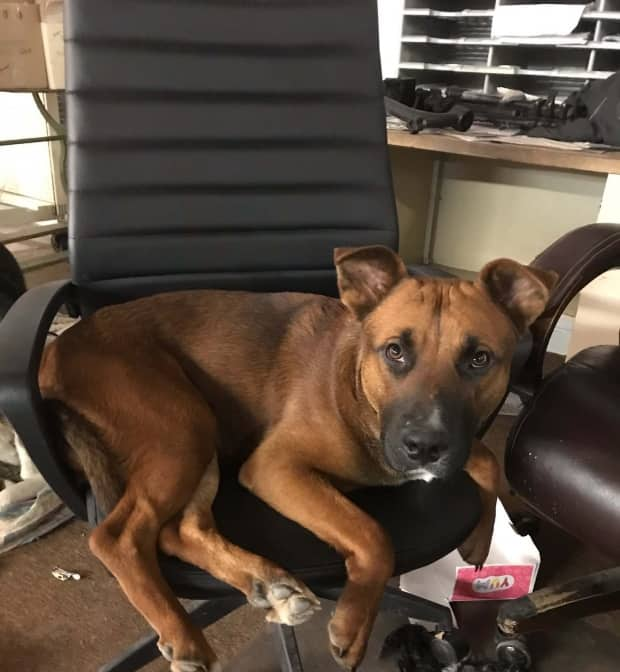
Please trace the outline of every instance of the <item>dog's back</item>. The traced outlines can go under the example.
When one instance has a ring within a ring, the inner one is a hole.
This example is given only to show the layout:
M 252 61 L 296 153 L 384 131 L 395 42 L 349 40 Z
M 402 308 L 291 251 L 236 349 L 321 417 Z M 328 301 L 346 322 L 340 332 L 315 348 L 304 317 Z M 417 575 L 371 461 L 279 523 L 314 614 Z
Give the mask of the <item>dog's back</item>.
M 188 384 L 198 392 L 197 398 L 209 404 L 217 415 L 221 465 L 237 468 L 261 438 L 267 424 L 276 417 L 301 369 L 305 375 L 313 351 L 321 350 L 334 324 L 345 315 L 340 302 L 326 297 L 299 293 L 261 294 L 207 290 L 164 294 L 105 308 L 76 324 L 45 349 L 39 376 L 40 388 L 58 425 L 68 464 L 87 476 L 101 505 L 108 511 L 119 496 L 119 480 L 124 472 L 113 465 L 124 462 L 123 455 L 114 455 L 114 445 L 119 439 L 122 409 L 139 418 L 138 409 L 158 408 L 162 403 L 169 407 L 175 397 L 181 400 Z M 120 423 L 116 432 L 110 423 Z

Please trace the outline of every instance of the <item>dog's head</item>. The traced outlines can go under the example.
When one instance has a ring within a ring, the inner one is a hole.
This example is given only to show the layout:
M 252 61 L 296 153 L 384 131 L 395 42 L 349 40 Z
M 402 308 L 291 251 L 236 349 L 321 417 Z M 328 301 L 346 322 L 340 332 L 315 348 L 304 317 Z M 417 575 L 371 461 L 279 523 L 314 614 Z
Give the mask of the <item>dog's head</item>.
M 475 282 L 447 279 L 414 278 L 409 276 L 401 258 L 385 246 L 338 248 L 334 254 L 341 300 L 360 322 L 361 335 L 357 366 L 358 391 L 374 411 L 376 438 L 380 439 L 386 466 L 404 479 L 429 479 L 447 476 L 465 465 L 475 433 L 501 402 L 507 387 L 513 353 L 520 336 L 544 310 L 557 275 L 528 267 L 507 259 L 500 259 L 485 265 Z

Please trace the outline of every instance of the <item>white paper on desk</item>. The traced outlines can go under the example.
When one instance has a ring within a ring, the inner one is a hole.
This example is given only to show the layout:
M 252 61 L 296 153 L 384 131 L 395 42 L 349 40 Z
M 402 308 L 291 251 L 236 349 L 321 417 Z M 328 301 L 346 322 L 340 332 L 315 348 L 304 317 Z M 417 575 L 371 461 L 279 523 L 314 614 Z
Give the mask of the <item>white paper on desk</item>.
M 398 76 L 401 46 L 402 27 L 403 21 L 405 0 L 377 0 L 379 27 L 379 33 L 380 55 L 382 74 L 382 78 L 394 77 Z
M 517 129 L 500 129 L 498 128 L 474 124 L 465 132 L 460 132 L 455 130 L 444 128 L 434 128 L 424 129 L 421 133 L 425 135 L 434 134 L 455 137 L 467 142 L 487 141 L 495 139 L 499 137 L 511 137 L 521 132 Z
M 510 137 L 497 137 L 492 139 L 493 142 L 497 142 L 509 144 L 515 144 L 536 147 L 570 151 L 592 149 L 598 148 L 594 144 L 586 142 L 568 141 L 562 141 L 546 138 L 532 137 L 524 135 L 517 135 Z
M 557 36 L 515 37 L 504 36 L 497 38 L 501 43 L 509 45 L 514 44 L 539 45 L 554 45 L 586 44 L 591 39 L 591 33 L 584 32 L 582 33 L 574 33 L 564 36 Z
M 520 37 L 566 36 L 574 31 L 580 20 L 586 5 L 558 4 L 532 4 L 528 5 L 509 5 L 496 7 L 493 19 L 491 35 L 493 38 Z

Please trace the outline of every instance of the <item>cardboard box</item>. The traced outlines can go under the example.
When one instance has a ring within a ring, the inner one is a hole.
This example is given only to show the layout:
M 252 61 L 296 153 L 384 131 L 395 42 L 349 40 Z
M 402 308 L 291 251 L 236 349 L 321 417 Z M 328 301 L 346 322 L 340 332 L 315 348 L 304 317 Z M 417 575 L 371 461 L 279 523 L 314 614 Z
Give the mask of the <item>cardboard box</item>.
M 48 85 L 48 81 L 45 66 L 39 7 L 35 4 L 27 2 L 7 2 L 0 0 L 0 89 L 16 90 L 14 89 L 45 89 Z
M 49 88 L 56 90 L 65 88 L 64 32 L 63 27 L 63 0 L 40 0 L 41 24 L 41 31 Z

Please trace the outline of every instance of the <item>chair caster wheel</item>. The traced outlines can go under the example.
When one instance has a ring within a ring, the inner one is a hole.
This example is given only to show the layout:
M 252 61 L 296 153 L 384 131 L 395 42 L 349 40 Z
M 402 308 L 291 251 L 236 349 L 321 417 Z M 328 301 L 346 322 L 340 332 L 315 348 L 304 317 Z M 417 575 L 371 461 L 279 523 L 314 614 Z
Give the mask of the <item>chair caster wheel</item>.
M 51 239 L 51 243 L 52 247 L 55 252 L 62 252 L 68 250 L 68 234 L 64 232 L 52 234 Z
M 526 644 L 524 640 L 516 637 L 499 640 L 496 646 L 496 655 L 499 663 L 506 669 L 516 672 L 524 672 L 530 669 L 532 661 Z
M 434 658 L 442 667 L 442 669 L 456 669 L 458 665 L 469 659 L 471 651 L 468 643 L 457 628 L 452 630 L 435 634 L 431 642 L 430 647 Z

